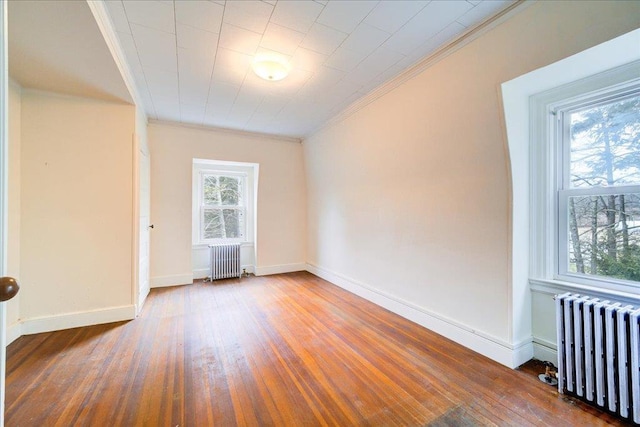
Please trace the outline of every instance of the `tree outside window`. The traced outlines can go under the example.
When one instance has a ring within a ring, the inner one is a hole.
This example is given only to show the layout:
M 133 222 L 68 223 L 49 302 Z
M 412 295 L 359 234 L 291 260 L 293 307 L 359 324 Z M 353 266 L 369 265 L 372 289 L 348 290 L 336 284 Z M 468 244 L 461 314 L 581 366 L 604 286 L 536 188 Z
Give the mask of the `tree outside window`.
M 561 112 L 564 141 L 559 196 L 560 209 L 568 214 L 559 220 L 567 223 L 559 230 L 568 230 L 568 236 L 559 238 L 561 246 L 566 241 L 566 248 L 559 247 L 560 251 L 568 251 L 568 273 L 612 278 L 640 282 L 640 96 L 636 95 L 597 105 L 592 104 L 576 110 Z
M 227 175 L 203 173 L 201 177 L 201 217 L 200 240 L 209 242 L 233 240 L 238 241 L 245 239 L 245 213 L 246 209 L 245 196 L 245 190 L 246 180 L 244 176 L 236 175 Z

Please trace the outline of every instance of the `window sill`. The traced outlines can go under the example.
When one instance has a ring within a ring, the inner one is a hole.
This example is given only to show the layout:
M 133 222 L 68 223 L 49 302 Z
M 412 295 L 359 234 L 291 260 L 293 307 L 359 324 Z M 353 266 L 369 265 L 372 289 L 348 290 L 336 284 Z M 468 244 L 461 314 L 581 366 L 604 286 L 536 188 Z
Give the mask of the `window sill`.
M 192 245 L 192 249 L 208 249 L 208 248 L 211 243 L 200 243 L 198 244 L 194 244 Z M 254 242 L 230 242 L 233 243 L 240 243 L 242 248 L 243 247 L 252 247 L 254 246 Z
M 604 299 L 609 299 L 618 302 L 632 304 L 636 306 L 640 306 L 640 293 L 633 293 L 619 290 L 598 288 L 593 286 L 575 283 L 552 279 L 537 279 L 529 278 L 530 290 L 540 293 L 552 295 L 556 295 L 568 292 L 585 294 Z

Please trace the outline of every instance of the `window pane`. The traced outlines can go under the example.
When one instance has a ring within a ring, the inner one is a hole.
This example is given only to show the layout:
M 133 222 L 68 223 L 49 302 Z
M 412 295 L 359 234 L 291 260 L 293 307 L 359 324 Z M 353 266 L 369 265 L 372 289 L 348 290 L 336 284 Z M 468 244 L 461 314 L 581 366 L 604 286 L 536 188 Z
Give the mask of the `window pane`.
M 590 196 L 573 196 L 568 198 L 569 250 L 569 272 L 590 275 L 603 276 L 640 282 L 640 192 L 614 195 Z
M 224 230 L 222 213 L 220 209 L 205 209 L 204 214 L 202 232 L 202 239 L 218 239 L 224 237 Z
M 242 210 L 238 209 L 208 209 L 204 209 L 202 235 L 202 239 L 235 239 L 243 237 L 244 223 L 244 216 Z
M 220 188 L 220 196 L 222 205 L 238 205 L 242 204 L 241 201 L 242 188 L 241 183 L 241 178 L 237 177 L 223 176 L 219 176 Z
M 209 205 L 216 205 L 235 206 L 242 205 L 242 195 L 243 191 L 242 186 L 243 180 L 241 177 L 227 176 L 205 175 L 203 183 L 204 199 L 204 204 Z
M 217 176 L 209 175 L 205 175 L 203 181 L 204 203 L 208 205 L 216 205 L 220 204 L 220 196 L 219 185 Z
M 225 230 L 225 238 L 238 238 L 242 237 L 241 226 L 242 218 L 241 211 L 236 209 L 222 209 L 223 213 Z
M 640 184 L 640 96 L 605 105 L 590 108 L 570 114 L 570 175 L 571 187 L 583 187 Z

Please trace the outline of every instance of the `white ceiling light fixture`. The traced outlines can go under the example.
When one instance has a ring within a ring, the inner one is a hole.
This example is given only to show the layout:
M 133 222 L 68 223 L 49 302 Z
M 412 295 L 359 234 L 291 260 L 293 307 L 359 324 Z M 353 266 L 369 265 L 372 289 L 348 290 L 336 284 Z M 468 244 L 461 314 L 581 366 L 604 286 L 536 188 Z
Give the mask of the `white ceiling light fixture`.
M 263 79 L 270 81 L 278 81 L 284 79 L 290 73 L 290 66 L 284 59 L 273 56 L 266 56 L 262 57 L 256 57 L 252 66 L 255 73 Z

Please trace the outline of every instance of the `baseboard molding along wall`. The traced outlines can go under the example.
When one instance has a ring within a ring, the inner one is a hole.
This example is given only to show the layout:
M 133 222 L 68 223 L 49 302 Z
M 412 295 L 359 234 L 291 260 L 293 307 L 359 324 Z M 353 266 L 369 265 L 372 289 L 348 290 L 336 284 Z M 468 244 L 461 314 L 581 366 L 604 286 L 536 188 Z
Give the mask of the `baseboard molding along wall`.
M 307 264 L 303 263 L 294 263 L 288 264 L 266 266 L 255 267 L 255 275 L 260 276 L 276 274 L 280 274 L 307 270 Z
M 210 276 L 209 275 L 210 270 L 207 268 L 203 269 L 194 269 L 192 274 L 193 280 L 204 279 Z
M 510 368 L 516 368 L 532 358 L 534 353 L 533 340 L 529 339 L 519 343 L 511 344 L 486 334 L 482 334 L 465 325 L 437 314 L 381 291 L 375 289 L 363 283 L 323 268 L 313 264 L 307 264 L 307 271 L 401 316 L 479 353 Z
M 194 277 L 193 273 L 188 273 L 186 274 L 173 275 L 165 276 L 158 276 L 150 278 L 150 288 L 166 287 L 182 285 L 191 284 L 193 283 Z
M 19 321 L 17 321 L 8 326 L 6 332 L 6 344 L 7 346 L 17 339 L 21 336 L 23 335 L 22 332 L 22 323 Z
M 547 342 L 546 340 L 542 340 L 538 338 L 534 338 L 534 357 L 539 360 L 544 361 L 549 361 L 553 363 L 557 366 L 558 364 L 558 355 L 556 345 L 555 343 Z
M 209 273 L 209 268 L 200 268 L 192 271 L 192 273 L 175 275 L 150 277 L 150 287 L 153 288 L 174 286 L 192 284 L 194 279 L 202 279 L 208 277 Z M 256 267 L 252 265 L 242 265 L 242 268 L 246 268 L 247 272 L 253 273 L 257 276 L 286 273 L 306 270 L 306 263 L 296 263 L 292 264 L 275 265 L 260 267 Z
M 195 280 L 208 278 L 210 273 L 210 269 L 209 268 L 205 268 L 203 269 L 194 269 L 193 272 L 193 279 Z M 249 273 L 255 273 L 255 267 L 252 265 L 242 265 L 240 270 L 246 270 L 248 274 Z
M 67 329 L 129 320 L 133 320 L 136 314 L 134 305 L 127 305 L 123 306 L 79 312 L 67 313 L 20 320 L 19 330 L 15 323 L 8 329 L 15 328 L 22 335 L 26 335 Z M 11 335 L 18 332 L 12 331 Z

